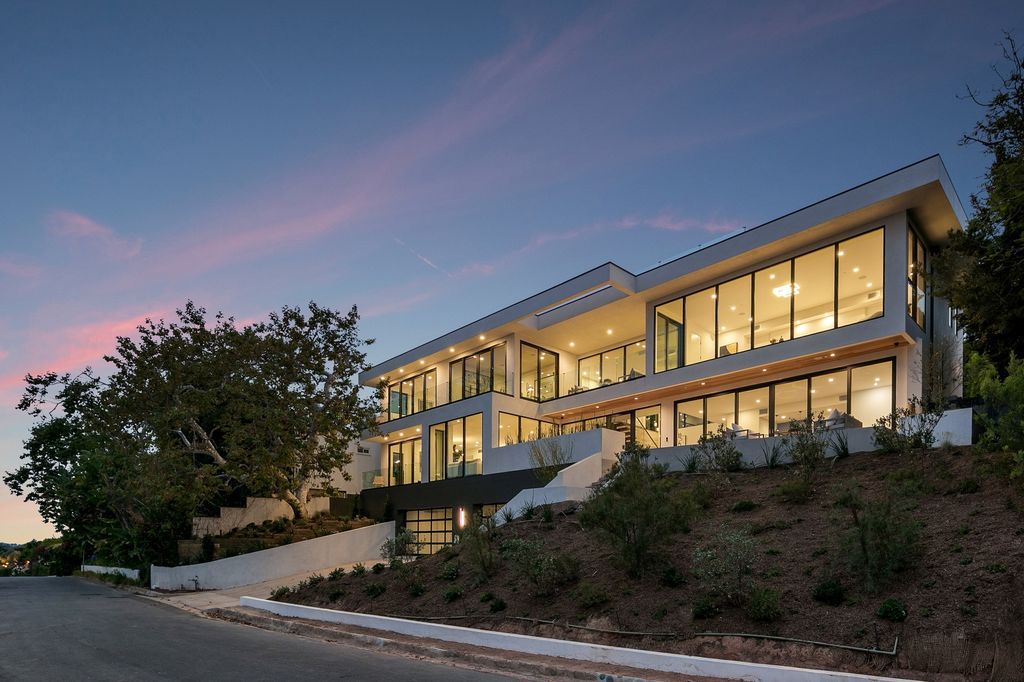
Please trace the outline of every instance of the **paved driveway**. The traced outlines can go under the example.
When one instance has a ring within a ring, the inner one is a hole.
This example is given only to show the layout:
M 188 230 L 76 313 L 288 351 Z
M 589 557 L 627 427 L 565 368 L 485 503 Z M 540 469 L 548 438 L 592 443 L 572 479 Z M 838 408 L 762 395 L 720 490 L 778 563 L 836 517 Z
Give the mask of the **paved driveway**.
M 0 680 L 309 680 L 443 680 L 447 682 L 510 679 L 506 677 L 390 655 L 197 617 L 176 608 L 77 578 L 18 578 L 0 578 Z

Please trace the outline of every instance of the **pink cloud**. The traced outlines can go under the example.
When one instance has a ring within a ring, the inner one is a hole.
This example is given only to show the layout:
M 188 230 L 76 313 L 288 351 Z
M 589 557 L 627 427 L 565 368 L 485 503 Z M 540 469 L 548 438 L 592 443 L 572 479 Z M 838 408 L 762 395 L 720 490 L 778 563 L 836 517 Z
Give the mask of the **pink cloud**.
M 47 221 L 52 235 L 59 237 L 66 237 L 72 240 L 90 240 L 100 245 L 105 252 L 115 258 L 122 259 L 132 258 L 138 255 L 141 250 L 142 244 L 142 238 L 127 239 L 120 236 L 111 228 L 95 221 L 79 213 L 63 210 L 55 210 L 50 213 Z
M 34 278 L 40 275 L 42 271 L 40 267 L 32 264 L 26 263 L 12 256 L 0 254 L 0 274 L 19 279 L 29 279 Z

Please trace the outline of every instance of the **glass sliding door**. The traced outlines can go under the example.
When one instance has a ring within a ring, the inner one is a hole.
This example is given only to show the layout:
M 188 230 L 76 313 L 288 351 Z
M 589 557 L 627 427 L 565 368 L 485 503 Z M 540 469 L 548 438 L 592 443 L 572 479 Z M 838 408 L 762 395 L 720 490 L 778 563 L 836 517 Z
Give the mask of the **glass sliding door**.
M 660 424 L 660 416 L 661 408 L 659 404 L 648 408 L 641 409 L 634 411 L 633 436 L 637 444 L 650 448 L 656 448 L 661 447 Z
M 756 272 L 754 276 L 754 332 L 755 348 L 789 340 L 791 328 L 791 306 L 792 302 L 791 261 L 782 263 Z
M 794 337 L 798 338 L 830 329 L 835 328 L 835 270 L 836 250 L 833 245 L 799 257 L 795 259 L 793 292 L 794 306 Z
M 414 439 L 390 444 L 389 449 L 390 460 L 389 475 L 389 485 L 401 485 L 420 482 L 421 478 L 420 468 L 421 462 L 421 452 L 422 444 L 420 439 Z
M 519 428 L 519 417 L 507 413 L 501 412 L 499 415 L 499 439 L 498 446 L 512 445 L 520 443 Z
M 676 403 L 676 446 L 696 444 L 704 433 L 704 399 L 698 399 Z
M 751 331 L 753 318 L 751 309 L 752 299 L 751 276 L 747 275 L 719 285 L 718 290 L 718 356 L 722 357 L 751 349 Z
M 429 472 L 431 481 L 441 480 L 445 478 L 445 473 L 447 445 L 447 436 L 445 424 L 440 424 L 430 427 L 429 452 Z
M 738 411 L 736 423 L 743 429 L 747 430 L 747 435 L 751 437 L 767 436 L 771 429 L 769 414 L 770 390 L 768 386 L 739 392 L 738 397 Z
M 711 359 L 716 358 L 716 329 L 715 325 L 717 292 L 715 286 L 685 297 L 685 363 L 689 365 Z
M 884 230 L 875 230 L 850 240 L 838 243 L 838 324 L 842 326 L 881 316 L 883 312 Z
M 476 414 L 467 417 L 463 420 L 465 427 L 464 437 L 465 451 L 465 461 L 462 476 L 482 474 L 482 457 L 483 443 L 482 414 Z
M 736 394 L 732 392 L 713 396 L 707 398 L 706 403 L 706 411 L 707 431 L 709 434 L 714 433 L 721 427 L 723 429 L 729 429 L 736 421 L 735 404 Z
M 799 380 L 777 383 L 774 392 L 774 432 L 784 434 L 789 432 L 794 422 L 806 422 L 808 415 L 808 403 L 809 393 L 807 378 Z
M 820 413 L 825 418 L 830 417 L 833 410 L 839 415 L 847 412 L 847 369 L 811 377 L 811 413 L 816 419 Z
M 600 387 L 602 382 L 601 363 L 601 355 L 599 354 L 580 359 L 578 362 L 579 382 L 580 387 L 588 390 Z
M 683 366 L 683 299 L 678 299 L 655 307 L 655 372 L 662 372 Z
M 521 379 L 520 398 L 541 402 L 553 399 L 558 396 L 558 354 L 522 341 L 520 347 L 520 375 Z
M 638 378 L 645 376 L 646 368 L 645 357 L 646 359 L 646 342 L 638 341 L 625 347 L 625 379 L 628 380 Z
M 450 401 L 455 401 L 496 390 L 505 391 L 505 357 L 506 347 L 503 343 L 469 356 L 450 362 Z
M 851 368 L 850 377 L 850 415 L 866 426 L 871 426 L 881 417 L 891 414 L 894 408 L 893 373 L 893 361 L 886 361 L 869 365 Z

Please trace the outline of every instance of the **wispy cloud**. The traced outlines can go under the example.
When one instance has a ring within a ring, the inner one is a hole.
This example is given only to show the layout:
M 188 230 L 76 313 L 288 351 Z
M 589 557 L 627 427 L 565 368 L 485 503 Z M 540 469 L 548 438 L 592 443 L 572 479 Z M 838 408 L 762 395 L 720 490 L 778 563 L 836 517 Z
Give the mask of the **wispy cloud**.
M 422 254 L 411 247 L 405 242 L 397 237 L 393 237 L 394 242 L 406 250 L 417 259 L 434 271 L 444 274 L 448 277 L 452 277 L 452 273 L 439 266 Z
M 57 237 L 69 239 L 73 241 L 83 240 L 92 242 L 99 245 L 101 249 L 109 255 L 118 259 L 126 259 L 133 258 L 139 254 L 143 243 L 141 238 L 130 239 L 120 236 L 111 228 L 95 221 L 87 216 L 69 210 L 55 210 L 50 213 L 47 219 L 48 226 L 51 234 Z
M 15 256 L 0 254 L 0 275 L 18 279 L 31 279 L 40 275 L 43 269 L 36 265 L 28 263 Z

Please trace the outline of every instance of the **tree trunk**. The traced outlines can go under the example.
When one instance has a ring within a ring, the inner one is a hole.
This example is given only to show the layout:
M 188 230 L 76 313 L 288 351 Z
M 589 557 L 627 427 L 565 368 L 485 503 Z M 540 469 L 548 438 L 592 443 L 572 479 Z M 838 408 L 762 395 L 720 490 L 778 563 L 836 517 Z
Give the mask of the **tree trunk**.
M 309 480 L 303 480 L 296 490 L 287 490 L 283 493 L 285 498 L 293 508 L 297 518 L 309 518 L 308 499 L 310 490 L 312 486 Z

